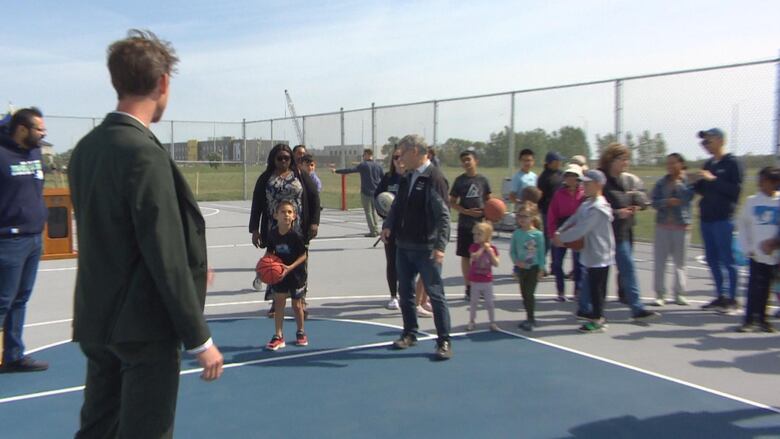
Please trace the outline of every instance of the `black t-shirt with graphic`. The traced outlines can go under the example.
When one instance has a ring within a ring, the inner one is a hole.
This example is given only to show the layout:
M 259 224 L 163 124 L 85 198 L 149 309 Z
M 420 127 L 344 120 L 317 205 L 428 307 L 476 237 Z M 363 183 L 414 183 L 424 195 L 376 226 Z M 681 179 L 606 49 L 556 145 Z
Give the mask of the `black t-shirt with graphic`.
M 477 174 L 473 177 L 469 176 L 464 173 L 457 177 L 454 182 L 450 192 L 450 196 L 459 198 L 458 204 L 464 208 L 468 209 L 475 208 L 483 208 L 485 199 L 491 192 L 489 181 L 482 174 Z M 476 222 L 481 221 L 482 218 L 476 218 L 462 214 L 458 216 L 458 228 L 462 228 L 471 229 Z
M 269 234 L 268 250 L 280 258 L 285 265 L 290 265 L 306 252 L 304 241 L 300 234 L 291 230 L 282 236 L 277 228 L 273 228 Z M 273 285 L 273 288 L 278 291 L 288 291 L 296 290 L 305 286 L 307 278 L 306 268 L 306 264 L 302 263 L 285 276 L 280 283 Z

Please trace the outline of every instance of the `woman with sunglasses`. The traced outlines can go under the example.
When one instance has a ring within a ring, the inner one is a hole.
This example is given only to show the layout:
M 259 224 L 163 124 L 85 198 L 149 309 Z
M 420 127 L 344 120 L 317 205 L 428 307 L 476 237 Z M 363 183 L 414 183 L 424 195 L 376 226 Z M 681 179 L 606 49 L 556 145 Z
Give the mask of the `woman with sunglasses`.
M 249 230 L 252 235 L 252 244 L 258 248 L 265 248 L 270 230 L 276 227 L 276 221 L 273 214 L 279 202 L 283 200 L 291 201 L 296 211 L 296 219 L 293 225 L 293 230 L 302 236 L 306 245 L 317 235 L 320 216 L 320 199 L 316 186 L 308 174 L 299 171 L 298 167 L 293 165 L 293 152 L 287 144 L 277 144 L 269 153 L 266 170 L 259 176 L 254 189 L 250 215 Z M 259 284 L 256 278 L 254 285 L 258 290 Z
M 394 196 L 398 193 L 399 184 L 405 170 L 403 164 L 400 159 L 401 153 L 396 144 L 392 154 L 388 173 L 384 174 L 377 187 L 374 194 L 374 201 L 382 192 L 391 192 Z M 394 239 L 392 237 L 384 245 L 385 249 L 386 263 L 386 275 L 391 297 L 390 301 L 387 303 L 386 308 L 390 310 L 396 310 L 400 309 L 398 298 L 398 281 L 396 269 L 396 248 Z M 384 218 L 384 214 L 377 208 L 377 213 Z

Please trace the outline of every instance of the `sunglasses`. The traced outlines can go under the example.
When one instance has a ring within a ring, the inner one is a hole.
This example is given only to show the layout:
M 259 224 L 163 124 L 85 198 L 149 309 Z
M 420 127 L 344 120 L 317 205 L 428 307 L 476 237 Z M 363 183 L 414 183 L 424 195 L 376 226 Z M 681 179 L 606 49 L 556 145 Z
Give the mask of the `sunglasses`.
M 276 155 L 275 161 L 280 162 L 290 161 L 291 159 L 292 158 L 288 155 L 278 155 L 277 157 Z

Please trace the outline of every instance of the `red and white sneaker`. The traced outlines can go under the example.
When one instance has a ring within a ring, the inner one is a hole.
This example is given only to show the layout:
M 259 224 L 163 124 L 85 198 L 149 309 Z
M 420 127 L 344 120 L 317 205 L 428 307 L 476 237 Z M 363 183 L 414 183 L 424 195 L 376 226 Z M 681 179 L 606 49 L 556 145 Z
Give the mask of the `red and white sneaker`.
M 286 346 L 284 339 L 285 338 L 275 335 L 274 335 L 266 346 L 266 350 L 275 351 Z
M 299 346 L 307 346 L 308 344 L 308 339 L 304 331 L 297 331 L 296 334 L 296 344 Z

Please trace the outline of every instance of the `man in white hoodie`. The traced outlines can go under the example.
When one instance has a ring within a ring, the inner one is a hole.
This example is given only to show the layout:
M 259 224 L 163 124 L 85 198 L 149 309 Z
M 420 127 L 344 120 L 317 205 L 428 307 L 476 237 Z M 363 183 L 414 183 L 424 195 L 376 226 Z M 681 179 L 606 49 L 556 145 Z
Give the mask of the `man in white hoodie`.
M 780 181 L 780 169 L 773 167 L 765 167 L 759 171 L 758 178 L 759 193 L 748 197 L 739 215 L 737 226 L 739 243 L 744 254 L 750 258 L 750 271 L 748 284 L 747 301 L 743 325 L 738 328 L 737 332 L 754 332 L 758 331 L 775 332 L 774 328 L 766 319 L 766 310 L 769 294 L 769 290 L 778 261 L 778 250 L 767 254 L 761 250 L 760 245 L 762 241 L 773 238 L 777 233 L 778 226 L 780 222 L 780 195 L 777 191 Z
M 603 310 L 606 293 L 609 267 L 615 263 L 615 242 L 611 224 L 613 219 L 612 208 L 603 196 L 603 188 L 606 183 L 606 176 L 600 170 L 588 170 L 582 177 L 585 189 L 585 194 L 588 198 L 568 220 L 560 227 L 552 241 L 555 246 L 572 246 L 572 243 L 584 239 L 584 245 L 580 251 L 580 263 L 587 268 L 586 280 L 588 285 L 582 289 L 581 294 L 590 294 L 592 306 L 592 312 L 588 317 L 589 321 L 580 327 L 579 331 L 585 333 L 603 332 L 606 327 Z

